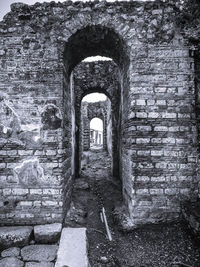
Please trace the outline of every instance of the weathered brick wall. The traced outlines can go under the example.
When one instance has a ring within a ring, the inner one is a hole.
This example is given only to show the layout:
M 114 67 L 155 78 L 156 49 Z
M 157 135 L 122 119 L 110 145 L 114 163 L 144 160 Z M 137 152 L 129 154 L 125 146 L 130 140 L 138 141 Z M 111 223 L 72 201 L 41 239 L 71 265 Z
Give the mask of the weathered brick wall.
M 8 19 L 2 22 L 0 28 L 1 33 L 0 78 L 1 105 L 0 134 L 0 171 L 1 179 L 0 214 L 1 224 L 36 224 L 46 222 L 61 221 L 63 212 L 62 183 L 63 176 L 62 167 L 64 149 L 62 140 L 63 136 L 63 99 L 62 95 L 63 81 L 62 66 L 59 62 L 58 50 L 45 33 L 38 33 L 25 21 L 20 21 L 17 15 L 19 13 L 14 11 L 14 14 L 8 15 Z M 49 47 L 45 46 L 47 41 Z
M 149 47 L 145 55 L 138 60 L 138 65 L 134 63 L 132 75 L 133 87 L 131 91 L 131 112 L 129 116 L 131 122 L 130 125 L 132 140 L 128 147 L 131 148 L 130 153 L 133 160 L 132 168 L 133 196 L 132 202 L 133 206 L 133 218 L 137 218 L 141 212 L 148 222 L 164 220 L 171 220 L 175 216 L 179 216 L 180 207 L 178 203 L 181 199 L 187 198 L 191 198 L 198 188 L 195 171 L 196 165 L 196 148 L 197 144 L 196 135 L 195 112 L 194 106 L 195 102 L 193 76 L 194 65 L 193 58 L 190 58 L 188 49 L 178 45 Z
M 118 66 L 118 75 L 115 87 L 119 93 L 115 107 L 119 112 L 112 111 L 118 131 L 116 151 L 120 154 L 119 173 L 123 183 L 124 198 L 127 204 L 134 225 L 146 223 L 171 220 L 179 216 L 180 201 L 191 198 L 198 194 L 199 179 L 197 175 L 197 123 L 195 109 L 196 97 L 194 77 L 199 73 L 194 71 L 194 59 L 189 50 L 187 40 L 182 37 L 175 23 L 179 11 L 175 1 L 135 2 L 108 3 L 95 1 L 90 3 L 77 2 L 51 3 L 36 4 L 32 6 L 21 4 L 12 4 L 11 10 L 0 24 L 0 86 L 1 96 L 0 141 L 1 149 L 0 168 L 1 181 L 0 217 L 2 224 L 19 224 L 61 221 L 69 203 L 72 179 L 79 171 L 75 163 L 79 154 L 79 135 L 76 129 L 80 122 L 80 102 L 76 103 L 76 80 L 71 73 L 75 66 L 87 56 L 100 55 L 111 57 Z M 86 88 L 85 94 L 97 91 L 102 92 L 100 85 Z

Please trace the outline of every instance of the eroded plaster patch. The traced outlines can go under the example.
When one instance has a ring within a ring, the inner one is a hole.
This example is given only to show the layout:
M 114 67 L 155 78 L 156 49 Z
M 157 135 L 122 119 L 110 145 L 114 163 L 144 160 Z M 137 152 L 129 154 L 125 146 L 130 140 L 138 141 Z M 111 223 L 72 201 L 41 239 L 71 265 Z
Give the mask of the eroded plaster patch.
M 44 175 L 44 171 L 40 164 L 38 159 L 36 158 L 30 158 L 32 159 L 25 160 L 20 164 L 16 167 L 14 169 L 14 174 L 18 180 L 20 184 L 26 185 L 30 185 L 45 184 L 46 182 L 46 180 Z

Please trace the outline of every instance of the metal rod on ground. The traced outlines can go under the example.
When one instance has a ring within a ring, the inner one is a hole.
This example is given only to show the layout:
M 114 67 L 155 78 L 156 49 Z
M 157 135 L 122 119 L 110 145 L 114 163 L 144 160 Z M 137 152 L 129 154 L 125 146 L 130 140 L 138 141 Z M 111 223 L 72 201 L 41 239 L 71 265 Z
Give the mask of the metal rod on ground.
M 105 225 L 107 234 L 109 241 L 112 241 L 112 238 L 111 233 L 109 229 L 107 219 L 105 214 L 105 210 L 103 206 L 102 209 L 102 213 Z

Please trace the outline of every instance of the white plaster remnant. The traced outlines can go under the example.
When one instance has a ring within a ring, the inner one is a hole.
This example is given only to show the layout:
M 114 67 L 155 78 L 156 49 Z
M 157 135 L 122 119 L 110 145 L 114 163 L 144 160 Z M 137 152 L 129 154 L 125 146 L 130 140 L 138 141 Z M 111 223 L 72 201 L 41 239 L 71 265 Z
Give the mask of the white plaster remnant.
M 13 169 L 15 176 L 17 176 L 19 183 L 26 185 L 32 185 L 41 184 L 45 184 L 46 182 L 45 176 L 44 175 L 44 171 L 39 162 L 38 158 L 30 158 L 32 159 L 25 160 L 20 164 L 16 167 Z
M 31 140 L 32 138 L 34 142 L 38 142 L 41 138 L 40 132 L 41 128 L 40 129 L 41 125 L 37 124 L 24 124 L 26 125 L 21 125 L 21 130 L 25 132 L 32 133 L 31 138 Z
M 3 127 L 3 132 L 5 135 L 8 131 L 8 129 L 12 129 L 12 131 L 14 134 L 19 131 L 21 130 L 21 123 L 20 119 L 18 115 L 14 109 L 9 101 L 10 100 L 5 99 L 1 102 L 0 103 L 0 108 L 1 120 L 1 124 Z
M 23 131 L 38 131 L 40 128 L 41 127 L 37 124 L 24 124 L 26 125 L 21 125 L 22 132 Z

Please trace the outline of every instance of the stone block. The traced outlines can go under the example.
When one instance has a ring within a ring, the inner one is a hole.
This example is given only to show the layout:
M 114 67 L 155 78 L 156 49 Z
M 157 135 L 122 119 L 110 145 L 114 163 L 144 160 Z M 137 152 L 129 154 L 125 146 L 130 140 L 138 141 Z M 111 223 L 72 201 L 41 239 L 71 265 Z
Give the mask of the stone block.
M 24 262 L 15 257 L 7 257 L 0 260 L 0 267 L 22 267 L 24 266 Z
M 154 106 L 155 104 L 155 100 L 149 99 L 147 101 L 147 105 L 150 106 Z
M 57 201 L 53 201 L 47 200 L 46 201 L 42 201 L 42 205 L 46 207 L 50 207 L 55 206 L 53 207 L 58 206 L 58 202 Z
M 148 114 L 148 118 L 154 118 L 152 119 L 157 118 L 161 117 L 161 114 L 157 112 L 149 112 Z
M 169 137 L 167 138 L 162 138 L 162 142 L 165 144 L 175 144 L 175 138 Z
M 155 167 L 158 169 L 166 169 L 167 167 L 167 162 L 159 162 L 155 164 Z
M 56 150 L 47 150 L 46 153 L 47 156 L 55 156 L 57 154 Z
M 34 231 L 35 241 L 38 243 L 52 243 L 57 242 L 60 236 L 62 228 L 62 224 L 60 223 L 56 223 L 52 224 L 40 225 L 34 226 Z
M 28 189 L 19 188 L 16 188 L 12 189 L 12 194 L 17 196 L 21 196 L 26 195 L 30 192 L 29 191 Z
M 147 113 L 145 112 L 136 112 L 136 118 L 147 118 Z
M 150 142 L 150 138 L 136 138 L 136 143 L 139 144 L 146 144 Z
M 146 150 L 142 151 L 137 151 L 137 155 L 140 156 L 149 156 L 150 155 L 150 151 Z
M 33 227 L 25 226 L 24 227 L 18 226 L 13 226 L 11 227 L 0 227 L 0 247 L 3 248 L 8 248 L 14 246 L 24 246 L 28 244 L 33 230 Z
M 162 143 L 162 138 L 152 138 L 151 141 L 151 143 L 156 144 L 158 144 Z
M 152 127 L 150 126 L 137 126 L 137 130 L 142 131 L 151 131 L 152 129 Z
M 179 132 L 179 127 L 177 126 L 172 126 L 174 127 L 169 127 L 169 131 L 172 132 Z
M 151 150 L 151 156 L 162 156 L 163 155 L 163 151 L 162 150 L 158 151 L 160 150 Z
M 147 189 L 137 189 L 136 192 L 136 194 L 141 195 L 148 195 L 149 194 L 149 190 Z
M 166 87 L 156 87 L 155 90 L 156 93 L 165 93 L 167 89 Z
M 59 189 L 56 189 L 51 188 L 47 189 L 43 189 L 43 194 L 48 195 L 58 195 L 59 193 Z
M 58 248 L 58 246 L 56 245 L 29 245 L 31 246 L 26 246 L 21 249 L 21 254 L 23 261 L 35 261 L 42 262 L 40 261 L 50 262 L 55 260 Z
M 31 207 L 33 205 L 32 201 L 20 201 L 20 206 L 29 207 Z
M 156 103 L 158 105 L 166 105 L 166 100 L 157 100 Z
M 178 114 L 172 112 L 170 113 L 164 113 L 162 114 L 162 118 L 169 119 L 176 119 L 177 115 Z
M 87 244 L 86 229 L 84 228 L 63 228 L 61 236 L 59 248 L 57 256 L 57 260 L 55 266 L 56 267 L 64 267 L 62 266 L 77 267 L 79 266 L 84 267 L 88 267 L 90 266 L 88 261 L 87 252 Z M 66 247 L 68 248 L 66 251 Z
M 6 196 L 11 195 L 11 191 L 12 192 L 10 188 L 4 188 L 3 191 L 3 195 Z
M 43 191 L 42 193 L 42 189 L 30 189 L 30 194 L 33 195 L 42 195 Z
M 6 53 L 5 50 L 1 49 L 0 52 L 0 56 L 2 56 Z
M 166 132 L 168 131 L 168 127 L 166 126 L 156 126 L 155 128 L 154 126 L 154 131 L 158 131 L 159 133 L 159 131 L 163 132 L 167 131 Z
M 165 182 L 166 178 L 163 176 L 159 176 L 157 177 L 151 177 L 151 181 L 154 182 Z
M 136 105 L 146 106 L 144 105 L 146 105 L 146 101 L 141 99 L 137 99 L 139 100 L 136 100 Z
M 2 169 L 6 168 L 6 164 L 4 163 L 0 163 L 0 169 Z
M 138 181 L 146 182 L 150 180 L 151 179 L 147 176 L 138 176 L 137 178 L 137 182 Z
M 151 189 L 150 190 L 150 194 L 153 195 L 163 195 L 164 191 L 165 190 L 158 188 L 153 189 L 155 188 Z
M 1 257 L 18 257 L 20 254 L 20 248 L 16 247 L 13 247 L 9 248 L 5 250 L 4 249 L 1 253 Z
M 42 204 L 41 201 L 34 201 L 33 204 L 34 207 L 41 207 Z
M 163 191 L 165 191 L 165 194 L 170 195 L 176 195 L 178 193 L 178 189 L 174 188 L 167 188 Z
M 19 150 L 18 153 L 20 156 L 29 156 L 33 155 L 33 150 Z

